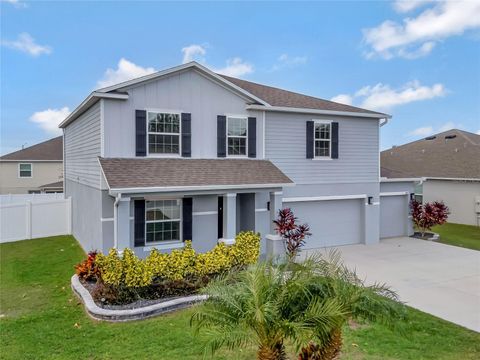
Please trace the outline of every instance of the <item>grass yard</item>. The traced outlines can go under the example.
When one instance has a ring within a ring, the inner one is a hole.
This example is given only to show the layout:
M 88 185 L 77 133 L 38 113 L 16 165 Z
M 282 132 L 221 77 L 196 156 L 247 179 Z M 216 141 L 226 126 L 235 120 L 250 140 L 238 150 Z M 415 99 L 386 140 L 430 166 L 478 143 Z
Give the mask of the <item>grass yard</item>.
M 189 325 L 192 310 L 186 310 L 144 321 L 112 324 L 91 320 L 85 313 L 70 289 L 70 278 L 73 273 L 73 266 L 85 256 L 74 238 L 67 235 L 0 245 L 0 359 L 197 359 L 203 356 L 203 338 L 194 336 Z M 385 328 L 381 325 L 361 326 L 355 329 L 345 328 L 343 359 L 480 359 L 480 334 L 473 332 L 413 309 L 409 309 L 409 320 L 401 333 Z M 216 359 L 251 359 L 255 357 L 255 349 L 230 351 L 226 350 L 217 354 Z
M 446 244 L 467 248 L 476 250 L 480 250 L 480 227 L 469 225 L 457 224 L 451 223 L 447 223 L 440 226 L 436 226 L 432 228 L 432 231 L 440 234 L 440 242 Z

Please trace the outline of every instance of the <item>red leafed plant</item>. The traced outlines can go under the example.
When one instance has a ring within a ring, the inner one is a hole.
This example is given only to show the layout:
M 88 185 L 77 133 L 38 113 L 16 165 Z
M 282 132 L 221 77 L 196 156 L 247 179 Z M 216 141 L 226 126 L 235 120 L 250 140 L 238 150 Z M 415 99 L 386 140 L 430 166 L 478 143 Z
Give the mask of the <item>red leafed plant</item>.
M 278 214 L 277 218 L 274 222 L 276 226 L 276 232 L 286 240 L 287 254 L 290 259 L 295 258 L 298 253 L 299 249 L 304 245 L 306 237 L 311 235 L 309 225 L 305 223 L 306 224 L 297 224 L 298 218 L 294 216 L 293 211 L 289 208 L 278 210 Z
M 415 200 L 411 200 L 410 207 L 413 220 L 416 227 L 421 231 L 422 237 L 425 236 L 425 232 L 429 230 L 436 225 L 441 225 L 445 223 L 448 218 L 449 210 L 447 206 L 442 202 L 434 202 L 426 203 L 423 205 Z
M 100 272 L 96 263 L 97 251 L 93 251 L 88 253 L 87 258 L 80 263 L 75 266 L 76 274 L 81 278 L 85 280 L 97 280 L 100 276 Z

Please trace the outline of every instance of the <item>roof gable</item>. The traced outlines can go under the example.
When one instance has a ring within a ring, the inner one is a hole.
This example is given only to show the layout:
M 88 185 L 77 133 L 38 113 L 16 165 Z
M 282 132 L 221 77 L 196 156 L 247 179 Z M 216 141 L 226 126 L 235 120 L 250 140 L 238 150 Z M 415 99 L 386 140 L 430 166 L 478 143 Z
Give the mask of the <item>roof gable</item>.
M 0 158 L 1 161 L 59 161 L 63 161 L 63 136 L 57 137 L 32 146 L 5 155 Z

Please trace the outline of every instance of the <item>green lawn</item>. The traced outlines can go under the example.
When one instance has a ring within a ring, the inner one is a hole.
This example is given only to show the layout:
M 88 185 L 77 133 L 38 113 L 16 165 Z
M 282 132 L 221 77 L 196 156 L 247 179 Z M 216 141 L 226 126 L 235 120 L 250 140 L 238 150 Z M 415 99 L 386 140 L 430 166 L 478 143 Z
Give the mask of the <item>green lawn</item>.
M 0 275 L 0 359 L 9 359 L 197 359 L 202 357 L 204 338 L 195 337 L 188 324 L 192 310 L 186 310 L 144 321 L 114 324 L 94 321 L 89 318 L 70 289 L 69 281 L 73 271 L 73 267 L 84 255 L 75 240 L 69 235 L 0 245 L 1 270 Z M 378 325 L 361 327 L 356 330 L 345 328 L 344 351 L 342 359 L 475 359 L 480 358 L 480 335 L 410 308 L 410 317 L 401 334 Z M 218 353 L 215 359 L 254 359 L 254 349 Z
M 439 226 L 432 227 L 432 231 L 438 233 L 440 236 L 440 242 L 446 244 L 458 246 L 472 249 L 476 250 L 480 250 L 480 227 L 468 225 L 449 223 Z

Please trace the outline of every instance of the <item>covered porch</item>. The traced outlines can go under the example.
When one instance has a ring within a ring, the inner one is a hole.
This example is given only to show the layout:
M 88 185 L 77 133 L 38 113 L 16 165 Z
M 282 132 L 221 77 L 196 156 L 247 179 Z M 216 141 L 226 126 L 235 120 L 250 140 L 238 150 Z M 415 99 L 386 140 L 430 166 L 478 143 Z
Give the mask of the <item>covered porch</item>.
M 265 236 L 273 231 L 272 222 L 282 205 L 283 187 L 293 185 L 290 179 L 271 163 L 263 160 L 217 159 L 100 159 L 110 195 L 114 200 L 114 247 L 120 251 L 128 247 L 134 249 L 137 255 L 143 257 L 154 248 L 163 251 L 169 251 L 183 247 L 186 240 L 191 240 L 193 248 L 200 253 L 211 249 L 219 242 L 233 244 L 237 233 L 250 230 L 260 233 L 262 238 L 261 252 L 265 253 Z M 150 173 L 149 177 L 143 177 L 141 173 Z

